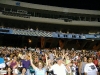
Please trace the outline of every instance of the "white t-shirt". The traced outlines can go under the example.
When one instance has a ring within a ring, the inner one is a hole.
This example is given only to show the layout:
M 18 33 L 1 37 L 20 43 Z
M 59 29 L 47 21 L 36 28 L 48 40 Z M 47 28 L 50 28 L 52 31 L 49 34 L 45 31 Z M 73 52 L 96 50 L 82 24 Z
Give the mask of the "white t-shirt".
M 84 72 L 88 74 L 86 75 L 97 75 L 97 71 L 98 71 L 95 65 L 93 64 L 95 63 L 88 63 L 85 65 Z
M 72 74 L 75 75 L 76 75 L 76 65 L 74 64 L 73 63 L 71 68 L 72 70 Z
M 0 66 L 0 68 L 5 68 L 6 67 L 5 63 L 1 63 Z
M 65 66 L 66 65 L 62 64 L 60 66 L 57 64 L 53 64 L 55 65 L 51 66 L 50 70 L 53 70 L 54 74 L 59 75 L 66 75 L 67 71 Z

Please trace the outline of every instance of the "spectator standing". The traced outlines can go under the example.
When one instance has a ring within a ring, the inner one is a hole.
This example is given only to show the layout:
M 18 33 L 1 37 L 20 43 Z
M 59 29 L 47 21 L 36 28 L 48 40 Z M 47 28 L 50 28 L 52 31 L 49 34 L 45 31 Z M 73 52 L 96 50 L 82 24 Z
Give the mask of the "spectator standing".
M 27 72 L 26 70 L 26 75 L 30 75 L 30 72 L 29 67 L 31 66 L 28 54 L 25 54 L 25 56 L 23 60 L 21 61 L 22 63 L 22 67 L 26 68 Z
M 59 57 L 55 60 L 57 60 L 57 63 L 52 66 L 51 66 L 50 70 L 54 72 L 55 75 L 66 75 L 67 70 L 65 65 L 64 65 L 62 61 L 62 57 Z
M 87 63 L 87 57 L 84 56 L 82 59 L 83 59 L 79 64 L 79 75 L 85 75 L 84 72 L 84 68 Z
M 98 71 L 95 65 L 92 61 L 92 58 L 90 57 L 88 57 L 87 61 L 88 59 L 88 62 L 85 66 L 84 71 L 85 75 L 98 75 Z

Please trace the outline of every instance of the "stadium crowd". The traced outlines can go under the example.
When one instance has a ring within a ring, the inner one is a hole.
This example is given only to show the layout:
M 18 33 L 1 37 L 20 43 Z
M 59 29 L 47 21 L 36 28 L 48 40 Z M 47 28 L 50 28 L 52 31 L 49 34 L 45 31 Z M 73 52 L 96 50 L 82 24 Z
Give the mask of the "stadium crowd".
M 6 47 L 0 47 L 0 75 L 99 75 L 100 69 L 100 51 L 81 50 L 76 50 L 60 49 L 55 48 L 53 49 L 46 48 L 44 49 L 37 48 L 33 49 L 22 48 Z

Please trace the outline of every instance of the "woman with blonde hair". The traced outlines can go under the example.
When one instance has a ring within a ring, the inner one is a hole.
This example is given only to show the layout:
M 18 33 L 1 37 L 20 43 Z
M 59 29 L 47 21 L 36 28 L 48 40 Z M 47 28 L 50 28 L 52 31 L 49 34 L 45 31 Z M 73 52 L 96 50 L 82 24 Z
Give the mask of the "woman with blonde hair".
M 46 67 L 44 67 L 44 64 L 40 61 L 39 61 L 37 66 L 34 65 L 33 62 L 31 53 L 29 53 L 31 65 L 35 71 L 35 75 L 47 75 Z M 46 55 L 46 59 L 47 60 L 47 57 Z M 46 63 L 48 62 L 46 61 Z

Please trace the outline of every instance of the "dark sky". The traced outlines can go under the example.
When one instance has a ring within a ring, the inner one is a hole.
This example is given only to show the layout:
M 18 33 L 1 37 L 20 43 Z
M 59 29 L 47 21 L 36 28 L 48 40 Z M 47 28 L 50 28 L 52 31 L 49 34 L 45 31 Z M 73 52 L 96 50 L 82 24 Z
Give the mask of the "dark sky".
M 31 3 L 39 4 L 48 5 L 62 7 L 74 8 L 85 9 L 96 10 L 100 10 L 100 0 L 18 0 L 16 1 L 21 1 Z

